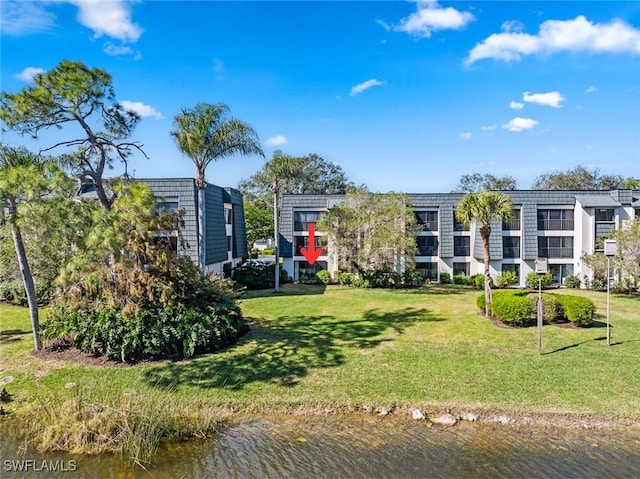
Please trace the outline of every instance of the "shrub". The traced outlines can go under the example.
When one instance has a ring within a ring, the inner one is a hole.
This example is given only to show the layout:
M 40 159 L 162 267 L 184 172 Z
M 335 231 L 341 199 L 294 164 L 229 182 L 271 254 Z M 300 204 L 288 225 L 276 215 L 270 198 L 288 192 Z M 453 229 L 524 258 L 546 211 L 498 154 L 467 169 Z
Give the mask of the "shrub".
M 421 273 L 413 269 L 409 269 L 404 272 L 403 279 L 405 285 L 412 285 L 417 286 L 423 283 L 424 279 Z
M 234 281 L 250 290 L 265 289 L 270 288 L 275 286 L 275 264 L 264 265 L 254 263 L 247 261 L 235 267 L 232 272 L 232 276 Z M 280 269 L 280 281 L 285 282 L 289 279 L 286 270 Z
M 551 285 L 553 281 L 553 277 L 551 271 L 548 270 L 545 274 L 541 275 L 538 274 L 533 271 L 526 275 L 526 282 L 530 288 L 534 289 L 538 288 L 539 281 L 541 278 L 541 285 L 543 288 L 547 287 Z
M 469 285 L 475 285 L 476 288 L 480 290 L 484 290 L 484 274 L 480 273 L 479 273 L 471 277 L 470 278 Z M 489 282 L 490 288 L 494 288 L 494 282 L 493 278 L 490 277 Z
M 442 284 L 449 284 L 451 281 L 451 277 L 450 273 L 446 272 L 442 272 L 439 276 L 439 282 Z
M 14 305 L 25 306 L 28 304 L 26 293 L 23 282 L 21 281 L 12 281 L 10 282 L 5 282 L 0 284 L 0 302 L 6 302 Z M 52 297 L 53 289 L 51 284 L 44 284 L 37 282 L 35 284 L 35 294 L 37 303 L 42 304 L 48 303 Z
M 360 286 L 362 287 L 385 288 L 398 288 L 403 286 L 403 277 L 398 273 L 387 266 L 376 270 L 368 270 L 363 272 L 362 276 L 362 280 L 370 286 Z
M 323 284 L 328 285 L 331 281 L 331 274 L 326 270 L 321 270 L 316 273 L 316 275 L 317 279 Z
M 531 320 L 532 312 L 531 302 L 525 297 L 521 295 L 514 295 L 494 295 L 492 303 L 492 314 L 506 324 L 519 324 L 523 326 Z
M 611 285 L 610 289 L 612 293 L 621 294 L 630 294 L 639 288 L 629 279 L 625 277 L 625 279 Z
M 587 326 L 592 324 L 595 311 L 595 305 L 590 299 L 577 296 L 565 295 L 557 295 L 557 299 L 561 304 L 564 310 L 567 319 L 575 324 L 579 326 Z
M 565 313 L 561 303 L 556 295 L 544 293 L 542 297 L 543 319 L 549 321 L 560 321 L 566 319 Z M 529 294 L 528 297 L 531 303 L 534 314 L 537 312 L 539 298 L 537 294 Z
M 590 285 L 590 289 L 598 291 L 605 291 L 607 290 L 607 286 L 606 279 L 595 278 L 591 281 Z
M 208 277 L 205 282 L 193 295 L 193 305 L 180 304 L 164 308 L 147 301 L 140 304 L 133 310 L 126 307 L 82 304 L 74 307 L 62 303 L 52 308 L 49 319 L 42 324 L 43 339 L 50 340 L 56 338 L 70 338 L 74 346 L 85 352 L 124 362 L 135 362 L 147 359 L 164 358 L 188 358 L 203 352 L 214 351 L 233 343 L 246 331 L 240 309 L 236 302 L 238 295 L 232 288 L 232 283 L 226 280 L 218 280 Z
M 353 284 L 355 280 L 355 275 L 352 273 L 345 272 L 338 270 L 335 272 L 335 276 L 339 284 L 348 286 Z
M 513 271 L 503 271 L 499 274 L 498 274 L 495 280 L 495 284 L 497 288 L 505 288 L 512 285 L 516 284 L 518 279 L 517 274 Z
M 576 275 L 569 275 L 565 277 L 564 281 L 564 285 L 568 288 L 570 288 L 575 289 L 580 288 L 581 282 L 578 276 Z
M 275 255 L 275 248 L 267 247 L 262 250 L 262 255 Z

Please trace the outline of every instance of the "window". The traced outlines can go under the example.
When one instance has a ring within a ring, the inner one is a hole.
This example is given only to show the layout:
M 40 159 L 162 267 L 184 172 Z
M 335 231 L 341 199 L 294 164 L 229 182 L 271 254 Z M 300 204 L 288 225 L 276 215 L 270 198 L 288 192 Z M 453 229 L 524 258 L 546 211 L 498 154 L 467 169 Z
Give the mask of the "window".
M 179 203 L 178 198 L 165 198 L 160 201 L 158 201 L 156 207 L 156 211 L 155 209 L 156 214 L 165 213 L 170 213 L 177 214 L 179 210 Z
M 555 258 L 573 258 L 573 237 L 538 237 L 538 257 Z
M 421 263 L 416 263 L 415 268 L 416 271 L 421 274 L 423 278 L 428 279 L 433 281 L 437 281 L 438 277 L 438 263 L 419 262 Z
M 227 236 L 227 251 L 230 252 L 232 251 L 232 236 Z
M 294 231 L 308 231 L 310 223 L 315 225 L 324 213 L 323 211 L 322 211 L 294 211 Z
M 460 221 L 458 221 L 454 214 L 454 224 L 453 222 L 454 231 L 458 232 L 463 231 L 470 231 L 470 225 L 464 225 L 464 223 Z
M 600 209 L 596 208 L 595 211 L 595 221 L 598 222 L 613 222 L 614 220 L 614 209 Z
M 468 262 L 454 262 L 453 265 L 453 276 L 469 276 L 470 274 L 470 263 Z
M 520 237 L 514 236 L 503 236 L 503 258 L 520 258 Z
M 636 219 L 640 219 L 640 208 L 636 208 L 635 211 L 635 217 Z
M 299 256 L 303 256 L 300 250 L 302 247 L 309 248 L 309 236 L 294 236 L 294 255 Z M 327 255 L 327 236 L 315 236 L 315 248 L 323 248 L 322 255 Z
M 308 281 L 316 279 L 316 273 L 321 270 L 327 270 L 327 262 L 323 261 L 317 261 L 312 265 L 305 261 L 296 261 L 295 268 L 297 271 L 299 281 Z
M 502 227 L 503 231 L 518 231 L 521 229 L 520 216 L 520 209 L 514 209 L 513 212 L 512 219 L 507 222 L 503 222 Z
M 422 227 L 423 231 L 438 231 L 438 211 L 415 211 L 416 220 L 419 226 Z
M 454 256 L 470 256 L 470 236 L 454 236 Z
M 502 270 L 503 272 L 510 271 L 515 273 L 517 278 L 517 284 L 519 284 L 520 280 L 520 265 L 516 264 L 503 264 L 502 266 Z
M 228 224 L 232 224 L 232 217 L 233 219 L 232 209 L 230 208 L 225 208 L 224 213 L 225 211 L 225 223 Z
M 553 283 L 563 284 L 565 277 L 573 274 L 573 264 L 552 264 L 548 266 L 553 278 Z
M 567 209 L 539 209 L 537 212 L 538 226 L 538 230 L 544 231 L 549 230 L 572 231 L 574 228 L 574 211 Z
M 416 236 L 416 241 L 418 249 L 418 256 L 437 256 L 438 250 L 438 238 L 435 236 Z
M 225 262 L 227 263 L 223 263 L 223 277 L 228 278 L 230 278 L 232 273 L 232 263 L 230 262 Z

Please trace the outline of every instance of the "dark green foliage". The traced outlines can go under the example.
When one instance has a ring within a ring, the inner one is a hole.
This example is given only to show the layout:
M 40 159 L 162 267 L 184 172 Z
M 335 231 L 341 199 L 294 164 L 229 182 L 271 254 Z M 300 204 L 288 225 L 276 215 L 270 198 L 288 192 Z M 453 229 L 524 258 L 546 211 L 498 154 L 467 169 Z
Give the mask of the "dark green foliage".
M 24 285 L 21 281 L 13 281 L 0 284 L 0 302 L 4 302 L 16 305 L 23 306 L 27 306 L 27 298 Z M 36 283 L 35 288 L 36 299 L 39 304 L 43 304 L 48 303 L 51 297 L 53 289 L 53 285 Z
M 587 326 L 593 324 L 593 317 L 595 313 L 595 305 L 590 299 L 576 296 L 564 295 L 557 295 L 557 299 L 561 304 L 564 310 L 567 319 L 575 324 L 579 326 Z
M 546 294 L 542 294 L 542 299 L 543 317 L 545 321 L 553 322 L 565 320 L 566 318 L 562 305 L 557 295 L 544 293 Z M 530 294 L 529 297 L 534 314 L 537 311 L 539 298 L 537 294 Z
M 330 283 L 332 279 L 330 274 L 329 271 L 325 270 L 321 270 L 316 273 L 317 280 L 318 279 L 321 283 L 326 285 Z
M 576 289 L 580 287 L 581 282 L 578 276 L 574 275 L 569 275 L 565 277 L 564 285 L 568 288 Z
M 353 285 L 354 282 L 356 278 L 354 273 L 345 272 L 343 271 L 338 270 L 335 272 L 335 276 L 340 285 Z
M 365 287 L 382 288 L 400 288 L 404 286 L 403 276 L 393 270 L 389 267 L 384 267 L 380 269 L 364 271 L 361 276 L 364 284 L 369 284 Z
M 538 274 L 533 271 L 526 275 L 526 282 L 530 288 L 537 289 L 539 284 L 539 280 L 542 279 L 541 284 L 542 288 L 548 287 L 552 284 L 553 278 L 551 271 L 548 270 L 545 274 L 541 275 Z
M 517 283 L 517 274 L 513 271 L 503 271 L 499 274 L 498 274 L 495 280 L 495 286 L 498 288 L 505 288 L 513 285 Z
M 413 269 L 409 269 L 404 272 L 403 277 L 404 282 L 405 286 L 418 286 L 424 282 L 424 279 L 421 273 Z
M 439 282 L 442 284 L 450 284 L 451 280 L 451 276 L 450 273 L 446 272 L 442 272 L 439 276 Z
M 86 306 L 73 308 L 64 304 L 53 307 L 50 317 L 41 327 L 44 339 L 65 338 L 82 351 L 124 362 L 136 362 L 148 359 L 167 358 L 188 358 L 200 353 L 217 350 L 234 343 L 246 329 L 240 310 L 236 302 L 237 294 L 226 280 L 207 278 L 206 282 L 194 293 L 191 306 L 182 304 L 162 309 L 148 301 L 140 305 L 132 318 L 120 307 L 91 308 Z
M 250 290 L 254 290 L 271 288 L 275 286 L 275 263 L 264 265 L 247 261 L 235 267 L 232 274 L 234 281 Z M 280 281 L 284 283 L 290 279 L 285 269 L 280 269 Z

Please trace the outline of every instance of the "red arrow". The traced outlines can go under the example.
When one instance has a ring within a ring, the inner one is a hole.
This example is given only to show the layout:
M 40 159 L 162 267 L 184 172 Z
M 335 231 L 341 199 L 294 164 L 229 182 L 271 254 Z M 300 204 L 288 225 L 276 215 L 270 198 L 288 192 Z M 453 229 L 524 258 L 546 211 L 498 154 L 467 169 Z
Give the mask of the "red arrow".
M 323 252 L 323 248 L 315 248 L 315 225 L 310 223 L 308 232 L 309 234 L 309 248 L 302 247 L 300 250 L 303 255 L 307 260 L 307 261 L 311 266 L 316 262 L 318 258 Z

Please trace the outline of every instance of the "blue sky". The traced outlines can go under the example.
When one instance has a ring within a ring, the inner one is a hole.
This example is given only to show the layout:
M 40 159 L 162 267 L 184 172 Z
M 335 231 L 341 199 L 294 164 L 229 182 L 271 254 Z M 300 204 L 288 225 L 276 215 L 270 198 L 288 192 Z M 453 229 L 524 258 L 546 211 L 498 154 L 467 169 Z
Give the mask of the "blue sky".
M 524 190 L 541 174 L 582 165 L 607 173 L 640 177 L 640 2 L 527 2 L 523 1 L 403 2 L 271 2 L 157 1 L 135 2 L 95 0 L 17 1 L 2 0 L 1 90 L 15 92 L 28 85 L 32 74 L 54 67 L 61 59 L 78 60 L 111 73 L 118 101 L 144 116 L 131 138 L 143 143 L 150 160 L 138 155 L 129 164 L 136 177 L 193 177 L 194 165 L 179 153 L 169 136 L 173 117 L 184 107 L 192 107 L 198 102 L 226 102 L 234 116 L 250 124 L 258 133 L 268 159 L 276 148 L 294 156 L 315 153 L 342 166 L 351 180 L 374 191 L 445 192 L 454 189 L 461 175 L 475 172 L 514 176 Z M 259 170 L 264 159 L 236 157 L 211 164 L 206 179 L 230 187 Z M 73 133 L 65 129 L 44 135 L 38 144 L 46 146 Z M 2 141 L 38 148 L 32 141 L 6 133 Z M 123 173 L 119 164 L 111 173 Z

